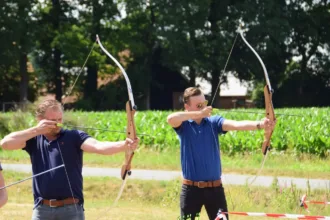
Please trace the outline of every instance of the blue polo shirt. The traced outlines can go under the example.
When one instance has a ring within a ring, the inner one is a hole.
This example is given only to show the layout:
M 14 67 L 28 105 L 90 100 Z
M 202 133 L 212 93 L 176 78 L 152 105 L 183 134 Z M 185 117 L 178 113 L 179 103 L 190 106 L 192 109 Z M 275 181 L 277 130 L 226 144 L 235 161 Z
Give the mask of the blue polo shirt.
M 188 120 L 183 122 L 180 127 L 174 129 L 179 137 L 181 150 L 181 165 L 184 178 L 193 181 L 212 181 L 220 179 L 221 175 L 221 168 L 219 143 L 218 134 L 225 134 L 226 132 L 222 130 L 222 125 L 225 119 L 220 116 L 210 116 L 212 117 L 203 118 L 199 126 L 194 120 Z
M 83 179 L 82 175 L 83 157 L 83 151 L 81 150 L 81 146 L 86 139 L 90 137 L 89 135 L 82 131 L 76 130 L 67 130 L 61 129 L 60 133 L 57 139 L 49 142 L 44 135 L 39 135 L 27 141 L 24 149 L 29 153 L 32 165 L 32 171 L 34 175 L 63 164 L 62 158 L 60 152 L 61 150 L 68 177 L 66 175 L 64 167 L 52 171 L 34 178 L 33 179 L 33 194 L 35 207 L 41 204 L 42 199 L 53 199 L 60 200 L 68 198 L 72 198 L 72 196 L 67 178 L 69 178 L 74 197 L 80 200 L 80 204 L 84 204 L 83 191 Z

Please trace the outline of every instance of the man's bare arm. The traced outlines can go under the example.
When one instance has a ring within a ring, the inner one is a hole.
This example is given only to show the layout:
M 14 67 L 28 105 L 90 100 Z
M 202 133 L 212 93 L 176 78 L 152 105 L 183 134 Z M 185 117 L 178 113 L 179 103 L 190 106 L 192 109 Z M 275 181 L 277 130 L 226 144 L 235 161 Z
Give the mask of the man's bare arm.
M 134 151 L 137 147 L 139 140 L 140 139 L 135 140 L 127 139 L 124 141 L 113 142 L 99 141 L 93 138 L 89 138 L 84 141 L 84 142 L 81 147 L 82 150 L 86 152 L 99 154 L 106 155 L 110 155 L 114 154 L 128 150 L 130 150 Z
M 0 190 L 0 208 L 5 205 L 8 199 L 8 197 L 6 189 L 2 189 L 4 190 Z M 2 171 L 0 171 L 0 188 L 5 186 L 4 177 L 3 179 Z
M 41 120 L 38 124 L 37 126 L 24 130 L 10 133 L 10 134 L 6 136 L 0 141 L 0 145 L 3 149 L 10 150 L 23 149 L 26 145 L 26 141 L 38 135 L 40 135 L 46 133 L 50 130 L 56 128 L 56 123 L 55 121 L 45 120 Z
M 38 131 L 36 127 L 34 127 L 21 131 L 13 132 L 6 136 L 0 141 L 0 145 L 1 145 L 3 149 L 9 150 L 13 150 L 20 149 L 24 148 L 26 144 L 26 141 L 38 135 Z
M 241 130 L 248 130 L 267 129 L 273 129 L 276 123 L 277 122 L 273 122 L 266 118 L 261 121 L 252 121 L 246 120 L 242 121 L 228 120 L 226 119 L 223 123 L 222 128 L 224 131 Z
M 212 107 L 211 106 L 207 106 L 207 107 L 200 111 L 180 112 L 176 112 L 169 115 L 168 114 L 167 120 L 168 124 L 169 124 L 174 128 L 175 128 L 179 127 L 182 123 L 182 122 L 186 121 L 190 119 L 193 120 L 197 120 L 206 117 L 210 116 L 212 109 Z

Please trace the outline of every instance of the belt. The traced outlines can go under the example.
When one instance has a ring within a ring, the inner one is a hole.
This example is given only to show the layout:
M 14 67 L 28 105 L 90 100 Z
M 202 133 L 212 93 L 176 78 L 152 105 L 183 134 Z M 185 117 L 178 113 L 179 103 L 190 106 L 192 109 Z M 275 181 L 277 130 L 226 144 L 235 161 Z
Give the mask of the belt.
M 183 179 L 183 183 L 184 185 L 188 185 L 195 186 L 199 188 L 212 187 L 218 187 L 222 185 L 222 183 L 221 179 L 213 181 L 199 181 L 197 182 L 185 179 Z
M 79 199 L 73 198 L 66 198 L 68 199 L 60 200 L 52 199 L 48 200 L 44 199 L 42 202 L 42 204 L 46 205 L 50 207 L 61 207 L 65 205 L 77 204 L 79 201 Z

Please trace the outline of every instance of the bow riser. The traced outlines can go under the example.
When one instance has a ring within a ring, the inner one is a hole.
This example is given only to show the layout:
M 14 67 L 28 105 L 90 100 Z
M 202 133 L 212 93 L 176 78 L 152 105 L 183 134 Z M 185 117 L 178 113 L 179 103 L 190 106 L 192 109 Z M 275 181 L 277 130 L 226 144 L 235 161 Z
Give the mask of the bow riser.
M 127 134 L 127 138 L 129 138 L 132 140 L 133 140 L 137 139 L 136 132 L 136 130 L 134 120 L 134 116 L 136 111 L 132 106 L 131 102 L 129 100 L 126 104 L 127 124 L 127 131 L 126 129 Z M 130 175 L 131 173 L 130 168 L 131 170 L 131 162 L 133 158 L 134 154 L 134 152 L 130 150 L 129 150 L 125 152 L 125 161 L 123 165 L 122 164 L 121 175 L 122 179 L 125 180 L 127 174 Z
M 274 121 L 276 120 L 273 106 L 272 99 L 272 92 L 270 91 L 268 86 L 266 85 L 264 88 L 265 106 L 266 115 L 265 115 L 270 121 Z M 269 130 L 265 129 L 264 138 L 264 140 L 262 146 L 262 152 L 265 156 L 267 152 L 270 148 L 270 141 L 272 134 L 273 130 Z

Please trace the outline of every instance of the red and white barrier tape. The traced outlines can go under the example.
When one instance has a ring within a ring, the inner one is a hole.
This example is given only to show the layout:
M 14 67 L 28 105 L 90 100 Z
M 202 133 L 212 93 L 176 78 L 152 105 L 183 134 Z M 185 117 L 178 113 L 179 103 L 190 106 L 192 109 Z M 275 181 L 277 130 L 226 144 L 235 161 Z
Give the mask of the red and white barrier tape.
M 301 205 L 302 207 L 304 203 L 310 203 L 317 204 L 330 205 L 330 202 L 326 201 L 321 201 L 309 200 L 311 201 L 306 200 L 306 195 L 303 195 L 300 201 L 301 203 Z
M 306 203 L 316 204 L 323 205 L 330 205 L 330 202 L 324 201 L 317 201 L 309 200 L 311 201 L 306 200 L 306 193 L 305 196 L 304 194 L 300 200 L 300 207 L 304 207 L 305 208 L 307 212 L 309 212 L 308 207 Z
M 297 219 L 314 220 L 330 220 L 330 216 L 312 216 L 297 214 L 286 214 L 268 213 L 249 212 L 222 212 L 220 210 L 215 220 L 220 220 L 220 219 L 224 220 L 228 220 L 227 219 L 225 214 L 234 215 L 248 216 L 263 217 L 283 218 Z

